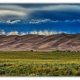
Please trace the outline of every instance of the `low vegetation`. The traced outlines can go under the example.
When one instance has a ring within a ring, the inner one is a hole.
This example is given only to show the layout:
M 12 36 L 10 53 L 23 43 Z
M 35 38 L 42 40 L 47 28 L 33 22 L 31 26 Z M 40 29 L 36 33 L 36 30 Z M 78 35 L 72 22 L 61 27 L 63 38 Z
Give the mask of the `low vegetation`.
M 47 52 L 27 51 L 7 51 L 5 52 L 0 52 L 0 76 L 80 76 L 80 52 L 72 52 L 66 51 L 68 52 L 60 51 Z

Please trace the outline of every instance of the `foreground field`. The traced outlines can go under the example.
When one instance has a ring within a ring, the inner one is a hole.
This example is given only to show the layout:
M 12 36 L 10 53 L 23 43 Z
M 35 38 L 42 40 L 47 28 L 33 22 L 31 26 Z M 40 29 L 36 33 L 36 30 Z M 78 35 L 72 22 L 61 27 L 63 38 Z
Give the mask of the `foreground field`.
M 0 52 L 0 76 L 80 76 L 80 52 L 62 52 L 58 51 L 50 52 L 41 52 L 25 51 L 16 51 L 18 52 L 14 51 L 12 52 L 6 51 L 8 52 Z

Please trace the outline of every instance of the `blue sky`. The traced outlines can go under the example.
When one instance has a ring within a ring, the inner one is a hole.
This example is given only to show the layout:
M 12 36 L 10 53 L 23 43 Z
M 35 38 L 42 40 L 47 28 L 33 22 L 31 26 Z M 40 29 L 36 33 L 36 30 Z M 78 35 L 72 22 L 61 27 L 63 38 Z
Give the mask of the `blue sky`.
M 80 4 L 0 4 L 0 34 L 25 34 L 29 33 L 36 34 L 36 33 L 41 34 L 45 34 L 43 35 L 49 34 L 66 33 L 73 34 L 80 33 Z

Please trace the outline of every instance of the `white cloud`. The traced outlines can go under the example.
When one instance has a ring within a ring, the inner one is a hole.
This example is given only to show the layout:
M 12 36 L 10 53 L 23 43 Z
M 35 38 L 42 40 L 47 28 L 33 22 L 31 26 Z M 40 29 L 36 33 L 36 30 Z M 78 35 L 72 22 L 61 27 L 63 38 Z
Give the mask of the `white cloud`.
M 27 35 L 29 33 L 27 32 L 20 32 L 19 36 L 20 35 Z
M 5 31 L 4 30 L 0 30 L 0 35 L 6 35 Z
M 64 21 L 60 20 L 56 20 L 46 19 L 36 19 L 26 20 L 22 20 L 17 19 L 13 20 L 9 20 L 3 21 L 5 20 L 0 21 L 0 23 L 4 23 L 11 24 L 19 23 L 19 22 L 23 21 L 23 23 L 36 24 L 45 23 L 49 22 L 54 23 L 62 22 L 69 23 L 76 22 L 80 22 L 80 19 L 67 20 L 62 20 Z
M 49 19 L 41 19 L 43 20 L 39 19 L 33 19 L 28 23 L 33 24 L 44 23 L 50 21 Z
M 18 31 L 10 31 L 12 32 L 8 32 L 7 35 L 19 35 Z
M 26 16 L 28 12 L 27 12 L 26 8 L 16 5 L 0 5 L 0 16 L 1 16 L 14 15 L 15 16 L 22 17 Z
M 45 23 L 49 22 L 54 23 L 62 22 L 67 23 L 80 22 L 80 19 L 76 19 L 70 20 L 66 19 L 68 20 L 57 20 L 45 19 L 36 19 L 26 20 L 22 20 L 16 19 L 14 20 L 9 20 L 3 21 L 5 20 L 0 21 L 0 23 L 2 23 L 13 24 L 23 21 L 23 23 L 36 24 Z
M 76 10 L 76 11 L 80 10 L 80 6 L 78 5 L 73 5 L 61 4 L 62 5 L 58 4 L 60 5 L 51 5 L 45 6 L 39 9 L 44 10 L 60 10 L 58 11 L 62 10 L 66 11 L 67 10 Z
M 7 21 L 2 20 L 1 22 L 0 20 L 0 23 L 12 24 L 18 23 L 22 21 L 20 20 L 5 20 Z
M 0 10 L 0 16 L 12 15 L 17 16 L 25 16 L 26 14 L 25 13 L 21 11 L 9 10 Z
M 4 4 L 6 5 L 1 4 L 3 5 L 0 5 L 0 22 L 5 23 L 9 23 L 7 24 L 11 23 L 9 24 L 15 24 L 13 23 L 19 22 L 20 19 L 24 19 L 23 18 L 28 16 L 29 14 L 30 13 L 26 10 L 27 9 L 23 7 L 18 5 L 12 5 L 8 4 L 10 5 Z M 15 20 L 16 21 L 11 21 L 11 20 Z
M 33 20 L 29 21 L 29 24 L 36 24 L 49 22 L 59 22 L 59 20 L 55 20 L 47 19 L 32 19 Z
M 44 10 L 49 11 L 51 10 L 56 11 L 54 10 L 59 11 L 61 10 L 66 11 L 72 11 L 72 10 L 80 12 L 80 6 L 78 5 L 69 5 L 65 4 L 64 6 L 64 4 L 54 5 L 47 5 L 36 7 L 38 6 L 34 7 L 33 6 L 29 7 L 25 7 L 18 5 L 14 4 L 16 5 L 12 5 L 8 4 L 10 5 L 4 4 L 6 5 L 1 4 L 3 5 L 0 5 L 0 17 L 3 17 L 10 15 L 14 16 L 18 16 L 15 18 L 18 19 L 20 18 L 16 18 L 19 17 L 21 18 L 19 19 L 25 19 L 25 15 L 27 19 L 28 16 L 29 18 L 30 13 L 31 13 L 38 11 L 42 11 L 42 10 L 46 11 Z M 42 19 L 44 20 L 34 20 L 34 19 L 28 22 L 31 24 L 35 24 L 49 22 L 58 22 L 58 20 Z M 64 22 L 69 22 L 71 21 L 67 21 L 67 20 Z M 1 18 L 1 19 L 2 19 L 3 18 Z M 4 18 L 4 20 L 5 20 L 5 19 Z
M 45 36 L 58 34 L 64 33 L 68 33 L 67 32 L 57 31 L 50 31 L 46 30 L 42 31 L 38 31 L 34 30 L 36 31 L 26 32 L 20 32 L 16 31 L 6 32 L 3 30 L 1 30 L 0 33 L 0 35 L 8 35 L 6 36 L 13 35 L 20 35 L 18 36 L 30 34 L 43 35 L 47 35 Z
M 29 24 L 37 24 L 49 22 L 55 23 L 62 22 L 66 22 L 64 23 L 71 22 L 80 22 L 80 19 L 67 20 L 57 20 L 45 19 L 31 19 L 29 22 Z
M 35 31 L 29 32 L 29 34 L 33 34 L 42 35 L 47 35 L 60 34 L 64 32 L 58 31 L 60 32 L 54 31 L 49 31 L 45 30 L 43 31 Z
M 78 5 L 64 5 L 60 4 L 62 5 L 58 4 L 60 5 L 46 5 L 39 7 L 35 6 L 37 7 L 30 6 L 32 7 L 23 7 L 19 5 L 0 5 L 0 16 L 10 15 L 23 16 L 28 15 L 33 12 L 38 11 L 45 10 L 43 11 L 47 10 L 47 11 L 51 10 L 55 11 L 56 10 L 60 11 L 61 10 L 65 11 L 66 10 L 71 10 L 69 11 L 74 10 L 75 10 L 79 12 L 80 10 L 80 6 Z
M 14 24 L 20 22 L 22 20 L 15 20 L 13 21 L 9 20 L 5 22 L 9 24 Z
M 33 7 L 27 8 L 27 11 L 32 11 L 30 12 L 37 11 L 42 11 L 40 10 L 48 11 L 52 11 L 50 10 L 57 11 L 61 11 L 59 10 L 68 11 L 66 10 L 70 11 L 74 10 L 79 12 L 80 10 L 80 5 L 75 5 L 63 4 L 60 4 L 56 5 L 46 5 L 37 7 Z

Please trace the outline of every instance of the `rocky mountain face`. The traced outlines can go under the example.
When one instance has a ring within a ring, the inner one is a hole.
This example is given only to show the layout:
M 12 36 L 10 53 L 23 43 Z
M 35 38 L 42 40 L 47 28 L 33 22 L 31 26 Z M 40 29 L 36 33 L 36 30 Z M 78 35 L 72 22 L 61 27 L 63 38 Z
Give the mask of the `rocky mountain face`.
M 40 51 L 54 51 L 58 50 L 63 51 L 80 51 L 80 34 L 66 34 L 62 33 L 62 34 L 51 35 L 47 36 L 43 35 L 34 35 L 30 34 L 22 36 L 14 35 L 15 36 L 10 36 L 0 35 L 0 51 L 25 51 L 29 50 Z

